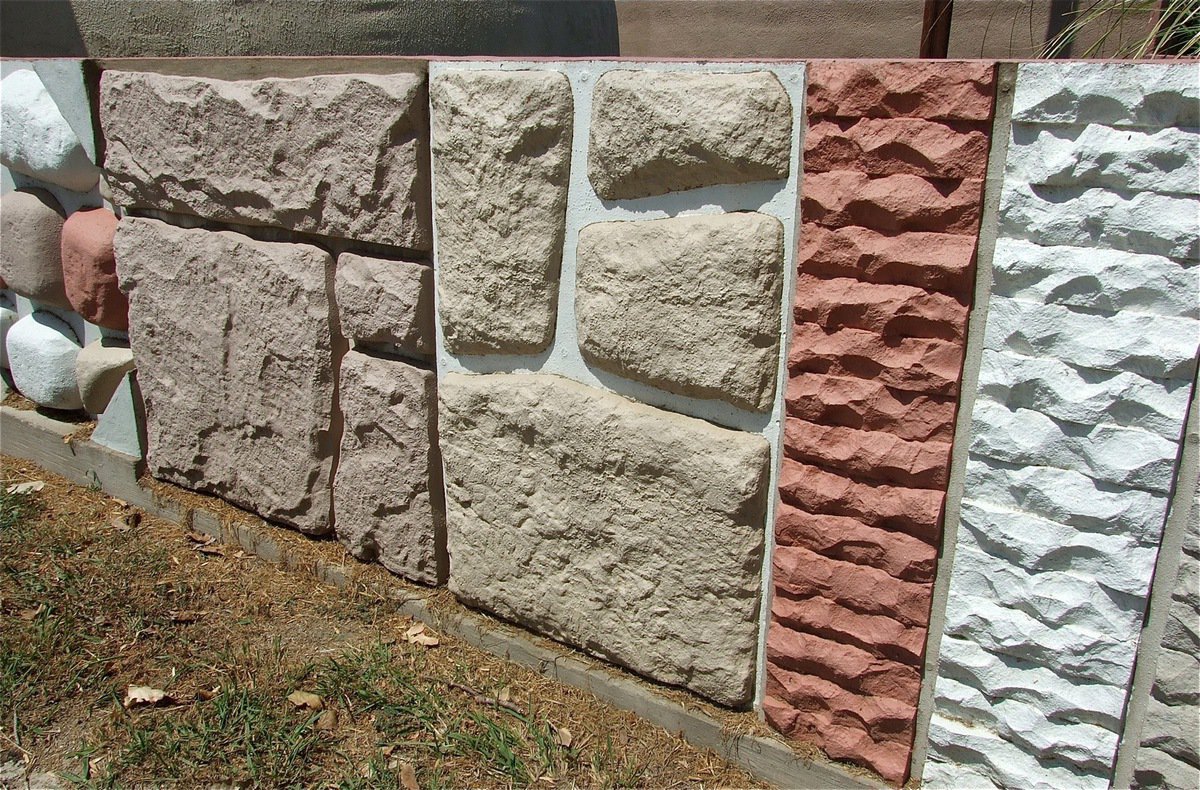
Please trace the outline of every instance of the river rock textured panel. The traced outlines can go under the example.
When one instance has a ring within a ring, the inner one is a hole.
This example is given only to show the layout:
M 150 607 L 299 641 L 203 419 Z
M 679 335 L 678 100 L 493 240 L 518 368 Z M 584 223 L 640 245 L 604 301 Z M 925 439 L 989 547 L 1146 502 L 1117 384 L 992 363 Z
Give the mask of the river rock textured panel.
M 732 74 L 630 70 L 611 70 L 600 77 L 594 90 L 588 165 L 589 178 L 598 196 L 608 200 L 637 198 L 720 184 L 736 184 L 784 179 L 788 176 L 791 147 L 792 120 L 791 103 L 779 79 L 769 71 Z
M 107 144 L 104 167 L 115 205 L 159 209 L 217 219 L 362 240 L 423 251 L 431 248 L 425 78 L 420 72 L 379 75 L 328 75 L 300 78 L 233 81 L 106 70 L 101 80 L 100 117 Z
M 9 288 L 19 294 L 42 304 L 68 309 L 70 306 L 65 289 L 61 256 L 61 237 L 66 214 L 55 197 L 44 189 L 28 188 L 7 193 L 0 200 L 0 236 L 4 237 L 0 249 L 0 276 Z
M 555 71 L 450 71 L 433 78 L 431 87 L 432 129 L 438 234 L 439 314 L 446 347 L 455 354 L 534 354 L 548 347 L 554 335 L 571 155 L 574 104 L 568 78 Z
M 767 411 L 773 405 L 779 352 L 779 307 L 783 276 L 783 227 L 775 217 L 748 212 L 635 222 L 592 223 L 581 231 L 577 251 L 576 313 L 580 347 L 586 359 L 604 369 L 625 377 L 646 381 L 674 393 L 703 398 L 717 398 L 753 411 Z
M 269 518 L 314 535 L 330 529 L 330 472 L 336 437 L 330 436 L 334 386 L 331 322 L 332 257 L 311 245 L 261 242 L 232 232 L 179 228 L 151 219 L 122 218 L 114 243 L 121 286 L 130 296 L 130 340 L 138 364 L 138 383 L 145 401 L 148 468 L 157 478 L 214 494 Z
M 932 786 L 1108 787 L 1122 719 L 1173 477 L 1200 341 L 1197 183 L 1199 66 L 1183 65 L 1038 63 L 1019 66 L 994 265 L 995 282 L 988 318 L 935 700 L 925 781 Z M 1150 735 L 1149 773 L 1179 760 L 1196 765 L 1194 708 L 1190 737 Z M 1178 714 L 1164 702 L 1175 690 L 1166 678 L 1153 699 L 1146 732 L 1174 730 Z
M 801 233 L 792 341 L 788 362 L 787 412 L 774 559 L 774 599 L 767 646 L 766 716 L 783 733 L 813 743 L 835 758 L 861 763 L 894 783 L 907 778 L 955 418 L 993 105 L 994 66 L 981 63 L 859 63 L 845 61 L 810 64 Z
M 770 447 L 762 438 L 654 408 L 553 375 L 448 375 L 440 382 L 440 438 L 445 460 L 449 548 L 453 562 L 450 587 L 460 598 L 664 682 L 679 684 L 727 705 L 744 705 L 752 697 Z

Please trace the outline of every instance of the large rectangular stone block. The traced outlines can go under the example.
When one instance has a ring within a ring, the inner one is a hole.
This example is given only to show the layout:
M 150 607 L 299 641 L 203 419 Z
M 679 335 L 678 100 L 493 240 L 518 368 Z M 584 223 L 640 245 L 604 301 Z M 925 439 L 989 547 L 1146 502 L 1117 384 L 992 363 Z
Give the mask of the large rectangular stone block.
M 447 349 L 453 354 L 536 353 L 548 347 L 554 334 L 571 154 L 574 104 L 567 76 L 555 71 L 492 71 L 448 70 L 433 77 L 431 87 L 433 159 L 436 198 L 439 316 Z
M 117 205 L 147 207 L 217 219 L 361 240 L 425 251 L 431 248 L 426 96 L 423 73 L 340 75 L 234 81 L 107 70 L 101 79 L 100 116 L 107 143 L 105 174 Z
M 446 558 L 439 537 L 444 527 L 443 494 L 434 431 L 436 384 L 434 372 L 400 361 L 349 351 L 342 360 L 339 393 L 344 422 L 339 463 L 333 493 L 337 537 L 355 557 L 367 561 L 377 561 L 389 570 L 417 582 L 436 584 L 446 577 Z
M 770 449 L 762 438 L 656 409 L 554 376 L 497 374 L 473 376 L 450 374 L 440 383 L 440 436 L 446 476 L 448 545 L 452 563 L 450 587 L 459 598 L 660 681 L 684 686 L 726 705 L 746 705 L 753 692 Z
M 594 90 L 588 161 L 589 177 L 598 196 L 610 200 L 636 198 L 706 186 L 783 179 L 788 176 L 792 133 L 792 105 L 783 86 L 772 72 L 714 73 L 614 70 L 601 75 Z
M 330 293 L 333 260 L 326 252 L 309 245 L 260 242 L 236 233 L 179 228 L 151 219 L 123 218 L 114 242 L 121 287 L 130 294 L 130 339 L 138 369 L 138 382 L 145 402 L 148 467 L 154 476 L 188 488 L 213 493 L 268 518 L 316 535 L 330 530 L 330 467 L 337 437 L 330 436 L 334 386 Z
M 774 399 L 780 336 L 779 304 L 783 278 L 783 227 L 777 219 L 757 213 L 732 213 L 636 222 L 592 223 L 581 231 L 578 246 L 576 306 L 580 348 L 587 360 L 610 372 L 649 383 L 678 394 L 721 400 L 754 411 L 769 411 Z
M 338 259 L 335 277 L 335 291 L 342 334 L 357 344 L 393 349 L 409 356 L 424 358 L 434 355 L 433 269 L 429 266 L 413 262 L 387 260 L 344 252 Z

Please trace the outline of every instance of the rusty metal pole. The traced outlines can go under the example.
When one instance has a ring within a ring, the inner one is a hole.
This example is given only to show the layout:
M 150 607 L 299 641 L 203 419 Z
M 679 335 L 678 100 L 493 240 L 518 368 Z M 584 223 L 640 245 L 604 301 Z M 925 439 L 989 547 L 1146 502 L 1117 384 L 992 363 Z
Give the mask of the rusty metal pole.
M 919 58 L 944 58 L 948 56 L 953 5 L 953 0 L 925 0 L 923 12 L 922 31 Z

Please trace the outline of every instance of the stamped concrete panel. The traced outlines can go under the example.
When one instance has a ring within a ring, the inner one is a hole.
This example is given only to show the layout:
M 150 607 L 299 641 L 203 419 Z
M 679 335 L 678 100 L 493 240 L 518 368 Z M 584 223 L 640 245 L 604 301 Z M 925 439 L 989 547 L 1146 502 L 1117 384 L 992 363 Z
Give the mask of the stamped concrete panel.
M 563 74 L 551 71 L 445 71 L 435 76 L 431 83 L 433 166 L 437 197 L 439 318 L 447 350 L 455 354 L 528 354 L 545 350 L 553 339 L 564 237 L 573 122 L 573 100 L 569 82 Z
M 124 218 L 115 238 L 118 277 L 130 297 L 130 340 L 138 367 L 138 383 L 145 401 L 148 469 L 156 478 L 217 495 L 266 517 L 314 535 L 330 531 L 330 471 L 335 439 L 329 435 L 334 391 L 330 293 L 333 261 L 327 253 L 310 245 L 259 242 L 236 233 L 176 228 L 155 220 Z
M 783 179 L 788 176 L 792 133 L 792 105 L 778 77 L 767 71 L 732 74 L 611 70 L 601 76 L 594 89 L 587 174 L 598 196 L 611 200 L 636 198 L 720 184 L 735 184 Z
M 605 370 L 683 395 L 718 399 L 755 411 L 768 411 L 774 401 L 779 345 L 779 306 L 783 277 L 783 228 L 777 219 L 754 212 L 634 222 L 608 222 L 589 225 L 580 232 L 577 257 L 576 313 L 580 348 L 585 358 Z
M 435 584 L 444 579 L 446 568 L 437 539 L 444 519 L 439 475 L 434 472 L 439 462 L 433 440 L 436 400 L 436 380 L 433 372 L 407 363 L 351 351 L 344 356 L 340 370 L 339 402 L 344 416 L 341 451 L 333 493 L 337 537 L 352 555 L 364 561 L 377 561 L 392 572 L 417 582 Z
M 425 76 L 419 73 L 327 75 L 300 78 L 233 81 L 109 70 L 102 75 L 99 115 L 106 139 L 105 176 L 116 205 L 152 208 L 210 218 L 368 241 L 422 251 L 431 249 Z
M 441 446 L 446 476 L 448 544 L 452 568 L 450 587 L 460 599 L 663 682 L 681 685 L 723 704 L 745 706 L 753 694 L 769 449 L 762 438 L 660 410 L 553 376 L 500 374 L 470 376 L 450 373 L 439 384 Z
M 429 266 L 411 262 L 387 260 L 343 252 L 338 258 L 335 276 L 335 291 L 342 334 L 357 344 L 383 345 L 410 356 L 421 358 L 432 356 L 434 347 L 433 269 Z

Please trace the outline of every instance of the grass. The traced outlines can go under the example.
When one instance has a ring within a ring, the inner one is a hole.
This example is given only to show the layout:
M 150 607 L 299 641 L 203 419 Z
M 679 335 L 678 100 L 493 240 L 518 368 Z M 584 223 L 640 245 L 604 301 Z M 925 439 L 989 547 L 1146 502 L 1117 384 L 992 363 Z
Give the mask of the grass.
M 229 549 L 205 555 L 181 528 L 138 513 L 97 491 L 75 486 L 29 464 L 2 459 L 0 497 L 0 761 L 21 761 L 28 771 L 49 771 L 79 787 L 112 788 L 164 782 L 190 786 L 231 783 L 243 786 L 357 788 L 539 787 L 756 786 L 748 775 L 627 713 L 441 634 L 436 648 L 410 643 L 405 632 L 412 623 L 379 599 L 329 588 Z M 130 685 L 151 686 L 167 695 L 158 705 L 124 705 Z M 25 495 L 6 494 L 8 483 L 44 479 L 44 490 Z M 296 706 L 287 697 L 298 690 L 318 695 L 321 709 Z
M 1071 52 L 1073 57 L 1087 58 L 1099 56 L 1103 51 L 1112 50 L 1111 57 L 1122 58 L 1194 57 L 1200 54 L 1200 0 L 1089 0 L 1073 11 L 1065 28 L 1045 45 L 1040 53 L 1040 57 L 1055 57 L 1066 51 L 1075 39 L 1088 36 L 1092 42 L 1081 52 Z M 1141 35 L 1125 35 L 1125 27 L 1136 30 L 1143 28 L 1138 22 L 1144 18 L 1152 21 Z

